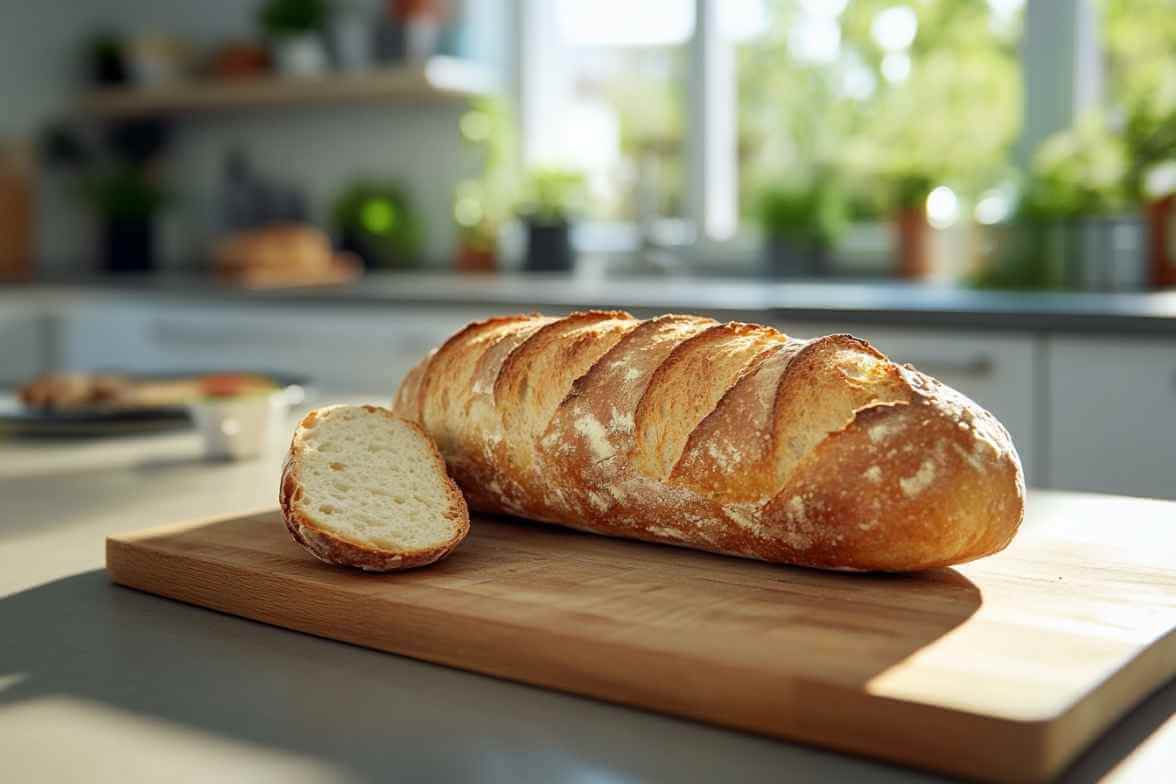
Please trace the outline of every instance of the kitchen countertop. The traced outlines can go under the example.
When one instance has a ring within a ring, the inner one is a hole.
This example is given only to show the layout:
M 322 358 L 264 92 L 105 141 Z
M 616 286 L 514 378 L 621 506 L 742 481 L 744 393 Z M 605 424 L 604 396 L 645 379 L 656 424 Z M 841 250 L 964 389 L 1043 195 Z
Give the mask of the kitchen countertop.
M 130 279 L 95 278 L 0 287 L 0 302 L 65 301 L 79 297 L 129 297 L 169 300 L 382 307 L 392 304 L 494 307 L 509 310 L 532 308 L 623 308 L 644 315 L 668 311 L 706 312 L 751 321 L 787 320 L 959 327 L 980 330 L 1024 330 L 1048 332 L 1176 334 L 1176 290 L 1134 293 L 1091 293 L 978 291 L 943 285 L 872 282 L 859 283 L 803 281 L 785 282 L 738 278 L 711 278 L 691 276 L 518 275 L 475 276 L 440 273 L 384 273 L 344 286 L 250 290 L 222 286 L 205 277 L 170 277 Z
M 560 782 L 701 781 L 940 781 L 935 776 L 488 678 L 253 623 L 114 586 L 102 570 L 104 537 L 172 521 L 256 510 L 273 505 L 281 455 L 278 443 L 258 462 L 201 463 L 194 433 L 70 442 L 0 440 L 0 757 L 7 781 L 446 781 Z M 1065 776 L 1063 781 L 1159 781 L 1176 766 L 1176 685 L 1175 681 L 1154 695 L 1104 736 Z M 1128 505 L 1166 502 L 1040 492 L 1029 495 L 1032 508 L 1108 524 Z

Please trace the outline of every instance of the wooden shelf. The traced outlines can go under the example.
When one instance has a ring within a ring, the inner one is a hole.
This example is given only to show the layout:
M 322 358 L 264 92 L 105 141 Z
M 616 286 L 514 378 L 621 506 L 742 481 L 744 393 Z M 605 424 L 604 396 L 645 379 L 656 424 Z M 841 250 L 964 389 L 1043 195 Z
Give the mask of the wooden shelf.
M 480 64 L 437 56 L 420 65 L 394 67 L 360 73 L 335 73 L 319 77 L 285 77 L 270 75 L 236 80 L 184 82 L 149 88 L 111 88 L 95 91 L 83 97 L 79 106 L 82 112 L 96 117 L 113 119 L 297 106 L 356 103 L 362 104 L 425 103 L 455 101 L 492 92 L 494 87 L 493 73 Z

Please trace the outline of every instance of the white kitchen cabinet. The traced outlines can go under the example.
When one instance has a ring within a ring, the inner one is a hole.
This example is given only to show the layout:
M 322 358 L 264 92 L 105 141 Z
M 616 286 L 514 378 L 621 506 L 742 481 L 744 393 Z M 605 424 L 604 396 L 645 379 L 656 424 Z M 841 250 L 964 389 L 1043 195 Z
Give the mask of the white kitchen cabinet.
M 253 369 L 305 375 L 320 389 L 384 393 L 390 395 L 410 366 L 468 321 L 486 315 L 475 309 L 391 307 L 383 311 L 330 306 L 186 305 L 132 305 L 104 303 L 69 315 L 63 326 L 63 366 L 70 368 L 116 368 L 143 372 L 181 370 Z
M 1176 499 L 1176 339 L 1056 337 L 1048 339 L 1049 433 L 1049 484 L 1057 488 Z
M 51 359 L 50 336 L 52 327 L 50 318 L 25 308 L 5 305 L 0 311 L 0 386 L 7 387 L 19 385 L 46 369 Z
M 1040 338 L 1029 335 L 1014 335 L 957 331 L 938 329 L 934 330 L 820 323 L 789 323 L 775 325 L 787 334 L 804 338 L 833 333 L 848 333 L 867 340 L 896 362 L 909 363 L 969 397 L 994 414 L 1010 432 L 1025 469 L 1027 479 L 1035 484 L 1043 484 L 1045 472 L 1040 460 L 1038 420 L 1035 411 L 1038 391 L 1035 380 L 1035 359 L 1041 348 Z

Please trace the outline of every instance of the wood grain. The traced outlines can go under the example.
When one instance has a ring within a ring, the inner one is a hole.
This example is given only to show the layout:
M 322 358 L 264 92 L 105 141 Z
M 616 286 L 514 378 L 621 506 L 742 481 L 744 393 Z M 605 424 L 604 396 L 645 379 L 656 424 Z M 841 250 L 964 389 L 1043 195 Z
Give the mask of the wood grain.
M 247 516 L 173 526 L 107 539 L 107 568 L 116 583 L 271 624 L 451 666 L 644 708 L 972 778 L 996 781 L 1044 781 L 1055 775 L 1116 718 L 1176 673 L 1176 577 L 1167 543 L 1172 529 L 1154 520 L 1125 537 L 1123 521 L 1072 536 L 1026 533 L 1002 554 L 962 567 L 903 576 L 849 575 L 782 567 L 512 521 L 474 519 L 470 537 L 449 559 L 422 570 L 373 577 L 321 564 L 291 542 L 276 510 Z

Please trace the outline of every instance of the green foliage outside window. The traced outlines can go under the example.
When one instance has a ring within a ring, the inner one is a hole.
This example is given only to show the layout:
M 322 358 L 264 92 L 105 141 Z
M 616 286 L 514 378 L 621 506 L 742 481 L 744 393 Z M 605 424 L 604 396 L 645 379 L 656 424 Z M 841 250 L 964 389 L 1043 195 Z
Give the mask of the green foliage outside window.
M 1176 9 L 1171 0 L 1102 0 L 1101 5 L 1108 94 L 1112 113 L 1121 123 L 1130 158 L 1125 176 L 1125 186 L 1129 194 L 1138 201 L 1146 198 L 1143 185 L 1148 171 L 1160 163 L 1176 160 Z
M 835 60 L 813 63 L 798 59 L 789 44 L 789 33 L 807 11 L 799 0 L 769 0 L 771 27 L 765 37 L 740 47 L 738 54 L 742 204 L 755 208 L 757 194 L 777 181 L 832 167 L 838 170 L 850 194 L 856 218 L 875 217 L 918 202 L 937 184 L 948 183 L 965 196 L 977 194 L 1007 177 L 1009 153 L 1021 126 L 1022 92 L 1016 43 L 1019 19 L 996 27 L 984 0 L 945 0 L 910 3 L 919 25 L 906 53 L 910 74 L 891 83 L 882 74 L 886 53 L 871 31 L 879 14 L 898 5 L 892 0 L 852 0 L 839 17 L 840 43 Z

